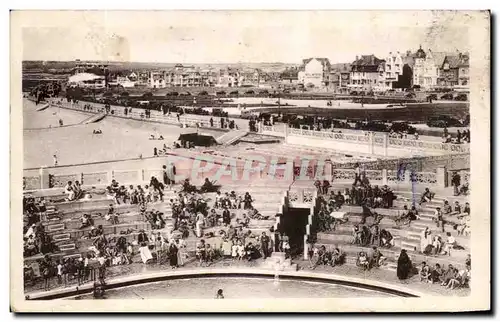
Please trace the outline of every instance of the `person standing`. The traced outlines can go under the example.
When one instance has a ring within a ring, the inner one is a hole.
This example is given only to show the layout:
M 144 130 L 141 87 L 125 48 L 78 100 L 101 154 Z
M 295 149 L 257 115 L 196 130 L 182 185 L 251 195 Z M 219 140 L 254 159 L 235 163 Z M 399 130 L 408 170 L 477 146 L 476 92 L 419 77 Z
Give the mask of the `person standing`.
M 412 264 L 410 258 L 409 258 L 405 249 L 402 249 L 398 259 L 397 270 L 397 276 L 399 280 L 404 280 L 408 279 L 412 269 Z
M 264 231 L 263 233 L 262 231 L 262 235 L 260 239 L 262 252 L 263 257 L 264 261 L 268 256 L 269 258 L 269 238 Z
M 168 172 L 166 164 L 162 166 L 163 170 L 163 182 L 165 186 L 170 186 L 171 184 L 171 179 Z
M 54 166 L 58 166 L 58 158 L 56 154 L 53 155 L 53 160 Z
M 460 175 L 456 172 L 454 172 L 451 180 L 454 190 L 454 196 L 458 196 L 460 193 L 459 188 L 461 183 L 461 179 Z
M 173 239 L 170 243 L 169 250 L 169 260 L 171 268 L 177 268 L 178 266 L 178 248 L 174 240 Z

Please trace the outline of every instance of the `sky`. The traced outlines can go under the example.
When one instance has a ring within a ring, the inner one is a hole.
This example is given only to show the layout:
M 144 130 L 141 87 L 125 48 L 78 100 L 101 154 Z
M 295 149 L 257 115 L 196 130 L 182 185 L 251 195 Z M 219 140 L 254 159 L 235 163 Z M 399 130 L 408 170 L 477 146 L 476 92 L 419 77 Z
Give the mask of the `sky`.
M 174 63 L 212 63 L 267 62 L 300 63 L 302 59 L 310 57 L 327 57 L 332 63 L 353 61 L 356 55 L 374 54 L 383 59 L 391 52 L 411 50 L 416 51 L 421 44 L 424 49 L 430 48 L 434 51 L 469 51 L 469 35 L 467 25 L 474 18 L 473 13 L 432 11 L 235 11 L 151 11 L 147 12 L 103 11 L 16 12 L 23 17 L 22 48 L 22 60 L 95 60 Z

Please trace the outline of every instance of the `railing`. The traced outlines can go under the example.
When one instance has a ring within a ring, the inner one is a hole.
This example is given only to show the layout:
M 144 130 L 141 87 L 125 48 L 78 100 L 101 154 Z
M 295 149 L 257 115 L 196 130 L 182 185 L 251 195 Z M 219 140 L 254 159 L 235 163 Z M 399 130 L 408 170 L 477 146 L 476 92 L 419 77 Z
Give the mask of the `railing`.
M 374 135 L 368 134 L 368 132 L 364 134 L 356 134 L 338 133 L 326 131 L 319 131 L 299 129 L 292 128 L 288 128 L 287 133 L 293 136 L 306 136 L 331 140 L 356 143 L 357 144 L 372 144 L 376 146 L 384 146 L 385 139 L 387 142 L 387 148 L 398 148 L 423 150 L 440 151 L 450 153 L 470 153 L 470 144 L 455 144 L 421 140 L 402 139 L 386 137 L 380 134 Z
M 102 172 L 54 174 L 50 173 L 50 169 L 42 169 L 40 175 L 36 176 L 23 176 L 23 190 L 26 191 L 55 188 L 63 188 L 69 181 L 73 182 L 77 181 L 82 185 L 88 187 L 109 185 L 112 180 L 116 180 L 120 185 L 129 184 L 147 184 L 153 176 L 162 182 L 163 180 L 163 169 L 158 168 L 154 169 L 133 169 L 115 170 Z M 253 169 L 248 169 L 243 166 L 238 166 L 229 172 L 218 173 L 222 166 L 224 170 L 227 170 L 227 166 L 215 165 L 204 170 L 201 166 L 197 171 L 193 171 L 193 167 L 176 167 L 175 181 L 179 182 L 185 179 L 190 179 L 192 184 L 202 184 L 205 178 L 220 184 L 226 184 L 247 183 L 252 182 L 257 183 L 261 181 L 274 180 L 278 183 L 293 179 L 292 174 L 288 175 L 284 169 L 277 169 L 273 170 L 266 168 L 257 170 Z
M 388 141 L 389 147 L 406 147 L 419 149 L 426 150 L 436 150 L 449 152 L 454 153 L 470 153 L 470 148 L 469 144 L 457 144 L 434 142 L 430 141 L 414 140 L 393 138 L 389 138 Z
M 144 110 L 135 107 L 111 106 L 111 110 L 108 115 L 113 116 L 138 120 L 146 120 L 146 121 L 163 123 L 176 125 L 180 125 L 184 124 L 193 127 L 221 128 L 220 118 L 216 117 L 213 117 L 213 126 L 211 126 L 209 119 L 207 121 L 207 116 L 197 116 L 193 114 L 187 114 L 190 116 L 183 115 L 178 118 L 172 115 L 164 114 L 154 110 L 151 110 L 151 115 L 147 117 Z M 82 102 L 72 103 L 62 100 L 49 102 L 52 106 L 92 113 L 100 113 L 105 111 L 105 105 L 100 103 Z

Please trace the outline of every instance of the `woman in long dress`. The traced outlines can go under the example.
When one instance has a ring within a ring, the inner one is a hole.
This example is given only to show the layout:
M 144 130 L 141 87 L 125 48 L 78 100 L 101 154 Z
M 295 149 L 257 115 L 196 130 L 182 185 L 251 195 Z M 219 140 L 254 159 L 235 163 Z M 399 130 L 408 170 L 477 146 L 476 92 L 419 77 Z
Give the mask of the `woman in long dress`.
M 176 242 L 171 242 L 169 248 L 169 258 L 170 266 L 173 268 L 177 268 L 178 266 L 178 249 L 176 244 L 174 243 Z
M 397 275 L 400 280 L 406 280 L 409 276 L 412 268 L 412 264 L 410 258 L 409 258 L 405 249 L 402 249 L 398 259 L 397 271 Z
M 185 248 L 186 247 L 185 243 L 183 239 L 179 239 L 177 240 L 178 256 L 178 264 L 179 266 L 183 266 L 184 265 L 184 261 L 186 257 L 186 253 Z
M 420 245 L 421 251 L 423 254 L 428 245 L 432 244 L 432 238 L 430 229 L 427 226 L 422 232 L 420 237 L 421 245 Z

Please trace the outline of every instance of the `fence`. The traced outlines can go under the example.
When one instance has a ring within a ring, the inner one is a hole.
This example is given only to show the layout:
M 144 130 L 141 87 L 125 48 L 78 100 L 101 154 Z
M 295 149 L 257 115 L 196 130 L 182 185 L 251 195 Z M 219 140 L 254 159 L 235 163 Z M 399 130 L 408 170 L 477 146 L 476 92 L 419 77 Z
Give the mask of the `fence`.
M 354 168 L 356 163 L 362 164 L 363 168 L 371 170 L 393 169 L 396 170 L 401 167 L 418 172 L 432 171 L 439 167 L 444 167 L 449 170 L 470 169 L 470 156 L 467 152 L 463 154 L 454 154 L 433 156 L 406 158 L 401 158 L 387 159 L 372 161 L 360 161 L 345 163 L 334 163 L 333 167 L 337 169 L 345 169 Z
M 323 139 L 340 142 L 352 143 L 358 145 L 365 145 L 373 147 L 383 147 L 385 150 L 383 155 L 387 155 L 387 149 L 409 149 L 417 151 L 421 151 L 438 152 L 444 154 L 462 154 L 470 152 L 470 144 L 459 144 L 443 143 L 423 140 L 405 139 L 391 138 L 386 134 L 374 134 L 369 132 L 361 134 L 349 133 L 340 133 L 325 131 L 319 131 L 291 128 L 285 125 L 285 130 L 278 129 L 274 126 L 262 126 L 260 132 L 264 134 L 287 137 L 288 136 L 309 137 Z
M 192 127 L 221 128 L 220 118 L 216 117 L 213 117 L 213 127 L 207 116 L 197 116 L 193 114 L 189 114 L 189 116 L 183 115 L 178 118 L 176 116 L 165 114 L 152 110 L 150 116 L 146 116 L 144 109 L 119 106 L 112 106 L 109 115 L 118 117 L 162 123 L 177 125 L 184 125 Z M 54 101 L 55 100 L 50 101 L 51 106 L 93 113 L 100 113 L 105 112 L 105 104 L 84 102 L 71 103 L 62 99 Z

